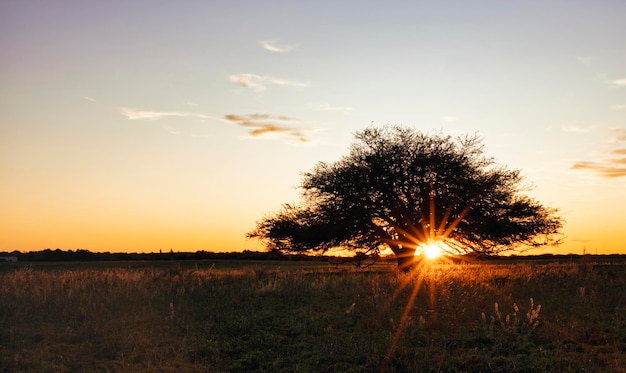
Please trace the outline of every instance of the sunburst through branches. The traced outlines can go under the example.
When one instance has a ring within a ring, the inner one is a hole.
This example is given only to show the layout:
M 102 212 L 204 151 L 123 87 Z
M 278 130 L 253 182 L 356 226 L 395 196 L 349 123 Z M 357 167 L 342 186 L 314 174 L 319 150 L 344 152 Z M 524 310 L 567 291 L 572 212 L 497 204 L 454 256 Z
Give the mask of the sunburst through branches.
M 450 221 L 453 214 L 453 207 L 448 207 L 439 222 L 437 219 L 436 192 L 431 183 L 431 190 L 429 194 L 428 217 L 421 211 L 418 225 L 410 225 L 410 228 L 404 229 L 396 224 L 390 224 L 390 232 L 396 239 L 388 240 L 384 240 L 389 244 L 401 248 L 403 247 L 415 249 L 414 255 L 416 258 L 426 258 L 431 260 L 455 254 L 461 254 L 466 253 L 468 248 L 465 245 L 451 237 L 456 227 L 460 224 L 471 209 L 474 204 L 474 200 L 469 201 L 465 207 L 457 214 L 454 220 Z
M 448 208 L 439 222 L 436 221 L 436 193 L 431 184 L 431 190 L 429 194 L 429 203 L 428 220 L 422 214 L 419 227 L 414 226 L 409 232 L 395 228 L 407 241 L 401 242 L 395 240 L 395 244 L 415 248 L 415 256 L 416 268 L 406 276 L 402 280 L 392 299 L 396 298 L 404 288 L 413 283 L 413 288 L 408 299 L 396 331 L 385 358 L 386 363 L 390 362 L 409 318 L 420 289 L 425 279 L 424 269 L 437 259 L 446 259 L 447 256 L 462 252 L 464 248 L 462 244 L 449 236 L 457 226 L 465 218 L 475 201 L 470 201 L 451 223 L 450 218 L 452 214 L 452 208 Z M 430 300 L 429 311 L 435 312 L 435 284 L 430 284 Z M 420 260 L 425 258 L 430 260 Z

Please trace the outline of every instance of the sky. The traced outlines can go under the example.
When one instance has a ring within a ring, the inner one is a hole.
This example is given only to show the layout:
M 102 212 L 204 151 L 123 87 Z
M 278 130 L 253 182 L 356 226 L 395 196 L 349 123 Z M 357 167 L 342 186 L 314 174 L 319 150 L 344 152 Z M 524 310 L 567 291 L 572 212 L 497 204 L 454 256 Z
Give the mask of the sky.
M 301 176 L 320 161 L 331 162 L 346 154 L 354 133 L 372 125 L 405 125 L 421 131 L 457 135 L 476 132 L 483 137 L 487 155 L 509 168 L 520 169 L 533 189 L 527 193 L 549 207 L 558 208 L 564 221 L 562 245 L 541 249 L 541 253 L 626 253 L 626 1 L 577 1 L 322 1 L 73 1 L 3 0 L 0 4 L 0 251 L 54 249 L 123 252 L 263 250 L 262 242 L 246 239 L 256 222 L 287 203 L 298 202 Z

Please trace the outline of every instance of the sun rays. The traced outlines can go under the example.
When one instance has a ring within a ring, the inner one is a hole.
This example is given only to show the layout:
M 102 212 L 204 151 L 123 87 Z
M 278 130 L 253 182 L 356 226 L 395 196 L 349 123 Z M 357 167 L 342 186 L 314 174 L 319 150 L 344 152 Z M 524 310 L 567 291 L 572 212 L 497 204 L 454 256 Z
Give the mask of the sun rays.
M 415 258 L 424 257 L 432 260 L 442 257 L 458 254 L 465 254 L 468 248 L 461 242 L 452 236 L 454 231 L 467 215 L 475 203 L 473 199 L 469 201 L 463 209 L 457 207 L 455 212 L 455 206 L 448 206 L 440 219 L 437 215 L 436 190 L 432 184 L 429 195 L 427 217 L 423 211 L 420 210 L 418 224 L 405 224 L 402 226 L 394 222 L 387 222 L 387 231 L 393 239 L 386 239 L 385 242 L 391 246 L 397 247 L 401 249 L 406 248 L 413 250 Z
M 419 225 L 411 225 L 408 229 L 392 226 L 396 239 L 388 243 L 403 247 L 415 249 L 412 270 L 402 278 L 398 287 L 392 297 L 392 302 L 409 285 L 413 286 L 412 290 L 385 358 L 386 363 L 391 360 L 412 312 L 415 301 L 426 278 L 426 272 L 432 270 L 434 265 L 442 260 L 446 262 L 451 262 L 447 257 L 456 254 L 465 253 L 465 248 L 463 244 L 451 236 L 453 232 L 469 212 L 474 204 L 474 200 L 470 201 L 458 214 L 453 214 L 454 207 L 448 207 L 439 222 L 437 218 L 436 191 L 431 184 L 431 190 L 429 194 L 428 217 L 420 213 Z M 429 312 L 435 312 L 435 283 L 429 283 L 430 297 Z M 454 219 L 450 221 L 453 215 Z

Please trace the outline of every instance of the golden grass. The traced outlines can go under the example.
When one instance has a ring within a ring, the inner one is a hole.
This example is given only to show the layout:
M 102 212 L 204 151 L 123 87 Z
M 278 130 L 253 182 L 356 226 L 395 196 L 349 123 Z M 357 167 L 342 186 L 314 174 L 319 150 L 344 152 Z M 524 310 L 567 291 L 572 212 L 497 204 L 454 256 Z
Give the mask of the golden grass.
M 394 265 L 382 263 L 366 270 L 307 263 L 198 262 L 194 263 L 163 263 L 36 266 L 0 268 L 0 332 L 0 371 L 26 372 L 118 371 L 122 372 L 331 371 L 547 371 L 624 371 L 626 367 L 626 264 L 589 263 L 433 265 L 422 268 L 418 275 L 396 273 Z

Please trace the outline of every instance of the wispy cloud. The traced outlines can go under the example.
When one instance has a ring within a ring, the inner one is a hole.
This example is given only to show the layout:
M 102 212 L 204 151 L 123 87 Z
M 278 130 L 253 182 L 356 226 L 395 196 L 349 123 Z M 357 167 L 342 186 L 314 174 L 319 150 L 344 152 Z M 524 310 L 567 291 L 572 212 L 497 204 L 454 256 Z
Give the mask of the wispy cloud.
M 269 51 L 279 53 L 284 53 L 289 52 L 296 48 L 298 46 L 294 45 L 287 45 L 279 43 L 277 40 L 263 40 L 258 43 L 262 46 L 261 47 Z
M 572 169 L 579 170 L 585 170 L 592 171 L 598 174 L 603 177 L 608 178 L 613 178 L 626 177 L 626 167 L 615 166 L 607 165 L 606 163 L 586 162 L 576 162 L 572 167 Z
M 168 111 L 155 111 L 125 108 L 120 108 L 119 112 L 130 120 L 146 120 L 155 121 L 166 118 L 194 118 L 216 120 L 222 122 L 238 124 L 249 129 L 248 134 L 252 137 L 257 137 L 265 135 L 277 135 L 288 138 L 290 143 L 306 143 L 311 141 L 308 135 L 311 131 L 310 129 L 299 129 L 292 126 L 302 122 L 295 118 L 284 116 L 273 116 L 261 113 L 246 115 L 241 115 L 229 114 L 222 117 L 218 117 L 200 113 Z M 183 134 L 182 132 L 171 126 L 164 124 L 163 128 L 170 133 L 177 135 Z
M 285 125 L 285 123 L 299 123 L 298 119 L 282 116 L 271 116 L 268 114 L 259 114 L 241 115 L 229 114 L 224 117 L 226 121 L 240 125 L 249 129 L 248 135 L 255 137 L 271 134 L 284 135 L 288 137 L 292 142 L 301 143 L 306 143 L 311 141 L 306 134 L 306 130 L 293 128 Z
M 157 120 L 168 117 L 187 117 L 205 119 L 217 119 L 208 115 L 198 113 L 184 112 L 171 112 L 149 111 L 137 109 L 125 108 L 120 108 L 119 110 L 121 114 L 125 116 L 130 120 Z
M 626 87 L 626 78 L 621 78 L 623 79 L 618 79 L 610 81 L 609 84 L 614 87 Z
M 230 81 L 242 87 L 250 88 L 258 92 L 266 90 L 268 85 L 274 85 L 296 87 L 305 87 L 310 86 L 308 82 L 293 81 L 275 77 L 258 75 L 247 73 L 243 73 L 239 74 L 234 74 L 229 76 Z
M 83 99 L 90 102 L 96 102 L 96 101 L 93 97 L 87 96 L 83 96 Z
M 626 157 L 613 157 L 598 161 L 586 161 L 576 162 L 571 168 L 575 170 L 580 170 L 591 171 L 605 178 L 613 178 L 626 177 Z M 613 129 L 614 132 L 618 132 L 618 135 L 611 140 L 612 143 L 617 144 L 618 148 L 609 152 L 609 154 L 618 155 L 626 155 L 626 129 Z
M 626 104 L 614 104 L 616 105 L 611 105 L 610 108 L 612 110 L 621 110 L 626 109 Z
M 454 116 L 451 116 L 450 115 L 442 117 L 442 120 L 446 122 L 454 122 L 458 121 L 458 117 Z

